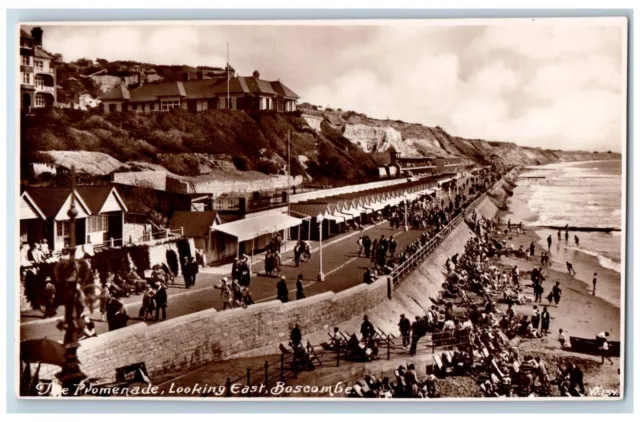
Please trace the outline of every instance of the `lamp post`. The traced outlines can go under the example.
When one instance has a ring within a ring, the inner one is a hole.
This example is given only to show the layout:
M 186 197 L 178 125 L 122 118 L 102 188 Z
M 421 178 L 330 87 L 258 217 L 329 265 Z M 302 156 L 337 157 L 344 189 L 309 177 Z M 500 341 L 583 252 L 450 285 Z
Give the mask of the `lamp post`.
M 408 231 L 408 223 L 407 204 L 407 196 L 405 191 L 404 202 L 404 206 L 405 210 L 404 214 L 405 218 L 405 232 Z
M 55 273 L 57 288 L 61 290 L 61 296 L 64 302 L 65 310 L 64 322 L 58 326 L 65 330 L 64 341 L 65 352 L 62 370 L 56 376 L 60 382 L 66 395 L 73 395 L 77 386 L 87 377 L 80 369 L 80 363 L 77 356 L 79 323 L 80 316 L 87 301 L 92 312 L 95 292 L 92 292 L 93 284 L 89 264 L 83 260 L 75 260 L 75 248 L 76 244 L 75 231 L 75 220 L 78 215 L 75 198 L 75 168 L 71 167 L 71 197 L 70 206 L 67 214 L 69 218 L 69 258 L 58 263 L 55 268 Z
M 319 231 L 319 257 L 320 265 L 319 272 L 317 276 L 317 281 L 324 281 L 325 277 L 323 271 L 323 257 L 322 252 L 323 254 L 322 241 L 323 234 L 322 231 L 322 224 L 324 220 L 324 216 L 320 214 L 321 215 L 318 215 L 316 219 L 318 223 Z

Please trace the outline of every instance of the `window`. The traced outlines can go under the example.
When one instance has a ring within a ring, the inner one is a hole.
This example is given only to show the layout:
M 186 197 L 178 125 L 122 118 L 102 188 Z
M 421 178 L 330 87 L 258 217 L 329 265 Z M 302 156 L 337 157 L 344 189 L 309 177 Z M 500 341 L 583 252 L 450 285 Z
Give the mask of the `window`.
M 113 104 L 113 103 L 108 105 L 109 107 L 109 112 L 116 112 L 117 110 L 117 104 Z
M 23 72 L 22 75 L 22 83 L 25 84 L 31 84 L 30 78 L 30 74 L 25 72 Z
M 167 111 L 176 108 L 180 108 L 180 100 L 173 100 L 171 101 L 161 101 L 161 111 Z
M 45 107 L 46 105 L 46 100 L 44 95 L 40 94 L 36 94 L 35 96 L 34 105 L 36 107 Z
M 43 71 L 44 69 L 44 65 L 43 61 L 39 60 L 35 60 L 34 63 L 34 68 L 35 66 L 36 70 Z
M 107 215 L 99 215 L 95 216 L 90 216 L 88 220 L 88 232 L 91 233 L 99 232 L 103 232 L 108 230 L 108 219 Z
M 43 76 L 40 75 L 36 75 L 35 78 L 35 83 L 36 87 L 40 89 L 44 88 L 44 80 Z
M 23 66 L 30 66 L 30 57 L 28 56 L 21 56 L 21 62 Z

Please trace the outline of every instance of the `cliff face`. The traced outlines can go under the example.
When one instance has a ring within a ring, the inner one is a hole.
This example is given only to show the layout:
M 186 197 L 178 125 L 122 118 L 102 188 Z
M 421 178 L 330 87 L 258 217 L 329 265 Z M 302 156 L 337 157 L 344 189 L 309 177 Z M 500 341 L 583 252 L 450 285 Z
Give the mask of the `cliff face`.
M 492 142 L 479 139 L 467 139 L 451 135 L 439 127 L 430 127 L 398 121 L 372 119 L 364 115 L 352 112 L 323 111 L 323 112 L 312 111 L 314 120 L 321 118 L 330 124 L 334 137 L 338 131 L 339 135 L 368 152 L 386 152 L 392 148 L 401 155 L 416 156 L 461 157 L 482 165 L 494 161 L 501 161 L 508 164 L 534 165 L 565 161 L 580 161 L 604 159 L 621 159 L 621 155 L 616 153 L 595 153 L 584 151 L 571 151 L 549 150 L 519 146 L 509 142 Z

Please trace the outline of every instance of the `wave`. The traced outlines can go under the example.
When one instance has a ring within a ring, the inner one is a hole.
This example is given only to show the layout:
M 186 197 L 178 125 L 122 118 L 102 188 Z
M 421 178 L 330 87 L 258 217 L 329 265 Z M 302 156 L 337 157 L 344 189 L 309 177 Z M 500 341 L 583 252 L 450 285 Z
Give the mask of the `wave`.
M 601 267 L 605 268 L 621 273 L 621 263 L 613 260 L 599 253 L 585 249 L 580 248 L 576 247 L 567 247 L 567 249 L 572 249 L 597 258 L 598 262 Z

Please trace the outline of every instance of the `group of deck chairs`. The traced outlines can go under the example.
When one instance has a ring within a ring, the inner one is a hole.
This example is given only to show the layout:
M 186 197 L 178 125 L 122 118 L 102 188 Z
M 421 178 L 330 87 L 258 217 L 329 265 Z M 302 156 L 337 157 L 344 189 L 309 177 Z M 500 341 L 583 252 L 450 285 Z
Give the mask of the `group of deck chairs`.
M 350 333 L 346 330 L 342 331 L 337 327 L 334 328 L 333 333 L 328 333 L 329 338 L 328 342 L 322 343 L 322 347 L 326 350 L 332 350 L 340 353 L 341 359 L 348 361 L 365 362 L 369 362 L 379 358 L 378 354 L 380 349 L 386 346 L 387 342 L 393 343 L 394 336 L 385 333 L 374 325 L 374 334 L 369 338 L 365 339 L 358 333 Z
M 354 398 L 434 398 L 439 397 L 436 388 L 436 375 L 428 373 L 424 379 L 419 379 L 416 374 L 414 366 L 410 364 L 407 369 L 402 364 L 394 373 L 395 380 L 391 381 L 389 377 L 383 377 L 382 382 L 373 374 L 365 376 L 364 379 L 355 382 L 350 391 L 347 397 Z

